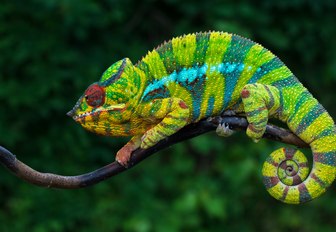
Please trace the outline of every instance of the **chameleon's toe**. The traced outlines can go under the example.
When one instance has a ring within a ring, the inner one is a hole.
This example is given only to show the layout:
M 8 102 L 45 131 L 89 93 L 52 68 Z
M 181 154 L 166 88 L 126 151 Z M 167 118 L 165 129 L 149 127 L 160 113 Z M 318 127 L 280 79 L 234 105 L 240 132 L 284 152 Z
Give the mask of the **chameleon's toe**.
M 218 136 L 221 136 L 226 137 L 231 136 L 234 132 L 234 131 L 230 129 L 230 127 L 228 123 L 222 123 L 221 125 L 220 123 L 216 129 L 216 132 Z

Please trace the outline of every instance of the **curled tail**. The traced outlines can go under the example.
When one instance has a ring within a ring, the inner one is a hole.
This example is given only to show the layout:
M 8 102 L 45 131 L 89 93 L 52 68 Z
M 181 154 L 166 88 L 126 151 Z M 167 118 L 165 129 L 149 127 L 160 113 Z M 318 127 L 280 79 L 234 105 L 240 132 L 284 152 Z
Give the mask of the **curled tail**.
M 295 91 L 292 89 L 279 89 L 273 86 L 258 84 L 244 86 L 242 93 L 242 97 L 249 125 L 247 133 L 252 138 L 258 140 L 262 135 L 267 122 L 264 117 L 274 116 L 284 121 L 293 132 L 304 141 L 309 144 L 313 155 L 313 164 L 310 173 L 307 160 L 303 153 L 293 148 L 281 148 L 273 152 L 265 162 L 262 171 L 264 183 L 269 193 L 275 198 L 286 203 L 295 204 L 303 203 L 311 200 L 321 195 L 332 183 L 336 176 L 336 130 L 333 120 L 323 107 L 301 84 L 297 85 Z M 263 113 L 260 111 L 267 111 Z

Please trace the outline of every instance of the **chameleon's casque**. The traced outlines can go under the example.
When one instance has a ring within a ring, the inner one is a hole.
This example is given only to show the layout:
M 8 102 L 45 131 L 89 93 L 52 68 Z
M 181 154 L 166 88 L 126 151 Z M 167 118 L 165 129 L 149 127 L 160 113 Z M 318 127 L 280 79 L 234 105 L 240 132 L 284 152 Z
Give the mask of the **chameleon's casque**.
M 258 44 L 236 35 L 219 32 L 190 34 L 173 39 L 150 52 L 135 65 L 127 58 L 117 62 L 106 70 L 99 81 L 90 85 L 73 109 L 68 114 L 85 128 L 95 133 L 111 136 L 133 136 L 131 140 L 119 151 L 116 158 L 121 164 L 126 165 L 132 151 L 139 147 L 148 148 L 187 125 L 208 117 L 218 115 L 228 110 L 239 115 L 245 115 L 249 123 L 246 134 L 256 141 L 261 140 L 269 117 L 284 121 L 292 131 L 310 146 L 313 154 L 313 167 L 309 174 L 307 162 L 303 154 L 295 149 L 282 148 L 272 153 L 263 166 L 263 178 L 267 189 L 273 197 L 284 202 L 296 204 L 311 200 L 322 194 L 335 178 L 336 170 L 336 132 L 333 120 L 321 105 L 297 79 L 287 67 L 272 53 Z

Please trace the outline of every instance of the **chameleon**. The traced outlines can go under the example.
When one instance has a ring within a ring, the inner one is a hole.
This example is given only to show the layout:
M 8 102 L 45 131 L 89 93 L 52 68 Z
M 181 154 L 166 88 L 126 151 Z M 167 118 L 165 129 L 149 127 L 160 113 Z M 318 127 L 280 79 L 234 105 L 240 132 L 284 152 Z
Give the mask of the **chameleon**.
M 264 163 L 262 170 L 263 182 L 268 192 L 276 199 L 289 204 L 297 204 L 307 202 L 321 195 L 334 181 L 336 173 L 336 132 L 333 120 L 324 108 L 300 82 L 283 62 L 270 51 L 252 40 L 230 33 L 213 31 L 188 34 L 171 39 L 149 52 L 134 65 L 129 58 L 125 58 L 114 63 L 103 73 L 99 81 L 92 84 L 87 88 L 68 115 L 87 130 L 105 136 L 133 136 L 117 153 L 115 160 L 126 167 L 132 152 L 138 148 L 147 149 L 189 124 L 228 112 L 238 115 L 244 115 L 249 123 L 245 134 L 256 142 L 262 139 L 269 117 L 284 122 L 291 131 L 310 146 L 313 157 L 313 165 L 310 171 L 306 157 L 302 152 L 294 148 L 281 148 L 273 152 Z M 219 125 L 216 132 L 220 135 L 227 136 L 233 133 L 224 125 Z

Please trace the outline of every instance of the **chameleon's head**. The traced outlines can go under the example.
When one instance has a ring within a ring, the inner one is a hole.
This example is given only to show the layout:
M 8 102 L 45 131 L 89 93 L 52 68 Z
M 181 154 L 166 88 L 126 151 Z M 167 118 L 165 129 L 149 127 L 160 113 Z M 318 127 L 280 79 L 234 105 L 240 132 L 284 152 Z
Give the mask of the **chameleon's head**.
M 106 70 L 99 81 L 92 84 L 87 88 L 72 110 L 66 114 L 71 117 L 85 128 L 93 132 L 104 135 L 121 136 L 126 135 L 124 130 L 121 129 L 121 125 L 126 124 L 129 120 L 133 111 L 134 106 L 137 104 L 138 99 L 140 76 L 134 71 L 134 67 L 129 59 L 126 58 L 115 63 Z

